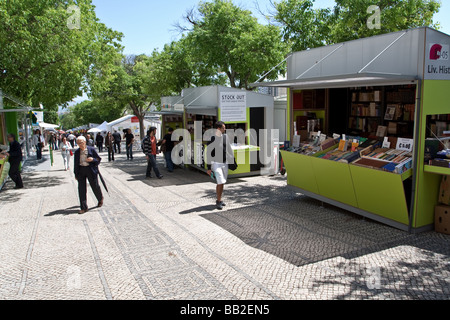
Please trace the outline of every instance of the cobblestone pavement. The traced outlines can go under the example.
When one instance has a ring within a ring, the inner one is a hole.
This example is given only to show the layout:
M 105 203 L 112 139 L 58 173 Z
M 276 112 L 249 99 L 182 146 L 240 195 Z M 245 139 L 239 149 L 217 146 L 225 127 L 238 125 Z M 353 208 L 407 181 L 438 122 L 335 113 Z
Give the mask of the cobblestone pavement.
M 450 237 L 433 232 L 411 235 L 321 203 L 289 190 L 284 177 L 250 177 L 230 180 L 225 192 L 226 210 L 215 210 L 215 187 L 210 178 L 198 171 L 178 169 L 172 175 L 163 169 L 164 179 L 144 179 L 146 162 L 139 154 L 133 162 L 125 160 L 121 154 L 115 163 L 103 163 L 101 169 L 109 188 L 104 207 L 97 209 L 92 192 L 88 193 L 90 212 L 78 216 L 77 186 L 72 173 L 62 170 L 62 158 L 55 153 L 55 165 L 50 167 L 48 160 L 40 163 L 30 161 L 24 170 L 25 190 L 13 190 L 11 181 L 0 193 L 0 299 L 112 299 L 116 300 L 173 299 L 225 299 L 230 300 L 257 299 L 450 299 Z

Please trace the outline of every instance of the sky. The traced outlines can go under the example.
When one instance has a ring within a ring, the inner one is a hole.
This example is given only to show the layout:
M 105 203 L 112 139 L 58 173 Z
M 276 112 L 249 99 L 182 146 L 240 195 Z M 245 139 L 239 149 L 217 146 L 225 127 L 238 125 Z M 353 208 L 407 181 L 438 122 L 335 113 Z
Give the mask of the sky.
M 187 9 L 194 7 L 200 2 L 198 0 L 98 0 L 93 0 L 98 18 L 109 27 L 124 33 L 123 45 L 125 45 L 124 54 L 150 54 L 155 49 L 162 49 L 165 44 L 170 42 L 179 38 L 179 34 L 175 29 L 174 24 L 182 20 L 183 15 Z M 267 12 L 271 7 L 270 0 L 234 0 L 234 3 L 242 7 L 250 10 L 263 22 L 264 18 L 257 14 L 257 4 L 263 11 Z M 439 14 L 434 17 L 441 23 L 441 31 L 450 35 L 450 0 L 441 0 L 442 6 Z M 334 0 L 315 0 L 315 7 L 334 7 Z M 375 5 L 377 0 L 373 0 Z
M 125 54 L 151 54 L 154 49 L 162 49 L 164 45 L 178 39 L 180 35 L 174 26 L 177 22 L 181 22 L 184 15 L 188 9 L 192 8 L 198 4 L 200 0 L 93 0 L 96 10 L 97 17 L 107 26 L 124 34 L 122 42 Z M 264 12 L 268 12 L 271 8 L 270 0 L 234 0 L 234 3 L 246 9 L 251 10 L 261 23 L 264 23 L 264 17 L 258 14 L 258 7 Z M 450 0 L 441 0 L 442 5 L 439 13 L 435 16 L 435 20 L 441 23 L 440 31 L 450 34 Z M 318 8 L 334 7 L 334 0 L 316 0 L 314 5 Z M 71 105 L 86 100 L 86 96 L 75 99 Z

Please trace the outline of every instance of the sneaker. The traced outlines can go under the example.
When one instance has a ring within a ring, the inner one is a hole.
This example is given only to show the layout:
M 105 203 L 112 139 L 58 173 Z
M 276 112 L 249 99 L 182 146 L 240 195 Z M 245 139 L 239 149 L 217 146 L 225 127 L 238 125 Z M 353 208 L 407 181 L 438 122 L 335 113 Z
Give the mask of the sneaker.
M 226 205 L 223 201 L 220 202 L 224 208 Z
M 216 207 L 218 210 L 222 210 L 223 208 L 224 207 L 222 202 L 220 202 L 216 201 Z
M 158 178 L 158 179 L 162 179 L 163 177 L 163 175 L 160 175 Z

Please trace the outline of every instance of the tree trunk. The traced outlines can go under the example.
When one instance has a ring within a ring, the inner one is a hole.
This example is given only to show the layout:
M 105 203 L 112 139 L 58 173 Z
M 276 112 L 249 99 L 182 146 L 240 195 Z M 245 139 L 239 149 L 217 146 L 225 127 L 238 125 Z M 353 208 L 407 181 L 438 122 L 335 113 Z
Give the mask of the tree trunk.
M 130 101 L 129 105 L 132 110 L 134 115 L 139 119 L 140 129 L 140 137 L 141 141 L 145 136 L 145 132 L 144 123 L 145 112 L 132 101 Z

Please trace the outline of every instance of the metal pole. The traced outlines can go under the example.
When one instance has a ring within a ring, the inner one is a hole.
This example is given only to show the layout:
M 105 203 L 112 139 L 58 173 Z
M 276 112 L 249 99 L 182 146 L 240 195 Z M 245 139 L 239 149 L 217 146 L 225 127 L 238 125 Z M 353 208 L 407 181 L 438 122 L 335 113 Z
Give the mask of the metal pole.
M 412 234 L 412 228 L 415 209 L 415 198 L 416 190 L 417 172 L 419 156 L 419 147 L 420 143 L 419 142 L 421 127 L 421 112 L 422 104 L 421 106 L 422 92 L 422 80 L 418 80 L 416 91 L 417 92 L 416 97 L 415 123 L 414 144 L 413 165 L 412 169 L 413 171 L 412 182 L 412 186 L 410 206 L 409 221 L 408 232 Z

